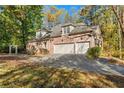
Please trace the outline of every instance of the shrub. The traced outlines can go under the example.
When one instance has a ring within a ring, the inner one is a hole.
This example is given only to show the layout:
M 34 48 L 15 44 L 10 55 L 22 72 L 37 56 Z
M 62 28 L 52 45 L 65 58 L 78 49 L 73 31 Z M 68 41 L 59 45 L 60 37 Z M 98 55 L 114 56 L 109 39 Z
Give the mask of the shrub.
M 0 46 L 0 53 L 8 53 L 9 51 L 9 47 L 7 46 Z
M 22 54 L 26 54 L 27 53 L 25 48 L 22 46 L 18 46 L 18 53 Z
M 9 45 L 5 45 L 7 46 L 0 46 L 0 53 L 9 53 Z M 18 53 L 22 53 L 22 54 L 26 53 L 25 48 L 24 50 L 23 46 L 18 46 L 17 49 L 18 49 Z M 11 47 L 11 52 L 14 53 L 15 53 L 15 47 Z
M 34 46 L 30 47 L 32 48 L 27 48 L 27 54 L 32 55 L 45 55 L 49 54 L 49 51 L 47 49 L 41 48 L 37 48 Z
M 120 54 L 119 50 L 115 50 L 117 51 L 113 51 L 112 56 L 115 57 L 119 58 Z M 122 58 L 124 58 L 124 50 L 122 48 Z
M 100 55 L 101 48 L 99 47 L 91 47 L 93 48 L 89 48 L 86 55 L 88 58 L 95 59 L 99 57 Z

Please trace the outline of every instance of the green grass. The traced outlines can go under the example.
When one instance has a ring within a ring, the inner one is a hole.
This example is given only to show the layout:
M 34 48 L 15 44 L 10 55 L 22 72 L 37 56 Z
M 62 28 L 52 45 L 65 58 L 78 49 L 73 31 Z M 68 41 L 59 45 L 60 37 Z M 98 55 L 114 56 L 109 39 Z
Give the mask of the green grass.
M 75 70 L 64 68 L 60 68 L 58 69 L 49 67 L 45 67 L 40 64 L 35 63 L 37 64 L 28 63 L 18 64 L 15 62 L 0 62 L 0 87 L 5 87 L 9 88 L 18 87 L 25 87 L 29 88 L 41 87 L 77 87 L 124 87 L 124 78 L 116 76 L 112 76 L 102 75 L 97 74 L 88 72 L 83 72 Z

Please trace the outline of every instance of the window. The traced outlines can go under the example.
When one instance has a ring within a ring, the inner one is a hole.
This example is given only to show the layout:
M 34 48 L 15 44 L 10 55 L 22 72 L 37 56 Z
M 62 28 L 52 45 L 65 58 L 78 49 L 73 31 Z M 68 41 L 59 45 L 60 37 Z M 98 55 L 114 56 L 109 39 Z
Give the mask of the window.
M 83 40 L 82 36 L 80 39 Z
M 36 33 L 36 37 L 37 39 L 42 37 L 42 35 L 41 31 L 37 32 Z
M 64 27 L 64 32 L 63 30 L 64 34 L 68 34 L 70 31 L 70 27 L 68 26 L 66 27 Z
M 64 34 L 66 34 L 66 27 L 64 27 Z
M 70 31 L 70 27 L 67 27 L 67 33 L 71 32 Z
M 46 49 L 47 42 L 44 42 L 44 45 Z

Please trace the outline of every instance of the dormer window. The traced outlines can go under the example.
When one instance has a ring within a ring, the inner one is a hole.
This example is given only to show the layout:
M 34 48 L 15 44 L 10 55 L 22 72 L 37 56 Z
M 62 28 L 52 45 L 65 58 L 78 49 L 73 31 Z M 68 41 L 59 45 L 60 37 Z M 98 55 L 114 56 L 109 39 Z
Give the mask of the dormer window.
M 49 33 L 48 30 L 44 29 L 42 29 L 37 32 L 36 33 L 36 39 L 39 39 L 43 37 L 48 33 Z
M 65 26 L 64 28 L 63 26 L 63 35 L 70 33 L 70 27 L 69 26 Z
M 67 29 L 67 33 L 70 33 L 70 27 L 68 25 Z
M 66 33 L 66 27 L 64 27 L 64 31 L 63 31 L 65 35 Z
M 42 37 L 42 35 L 40 31 L 36 32 L 36 37 L 37 39 L 41 37 Z
M 62 25 L 62 35 L 67 35 L 73 30 L 75 26 L 71 23 L 67 23 L 67 24 Z

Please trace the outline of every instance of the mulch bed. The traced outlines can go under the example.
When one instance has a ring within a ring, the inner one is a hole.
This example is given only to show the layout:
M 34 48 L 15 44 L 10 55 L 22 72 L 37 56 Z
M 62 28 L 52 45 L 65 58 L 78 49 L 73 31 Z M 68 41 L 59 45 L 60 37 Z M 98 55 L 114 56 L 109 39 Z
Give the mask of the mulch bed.
M 27 58 L 25 56 L 21 55 L 0 55 L 0 60 L 26 60 Z

